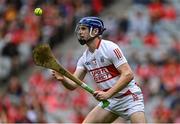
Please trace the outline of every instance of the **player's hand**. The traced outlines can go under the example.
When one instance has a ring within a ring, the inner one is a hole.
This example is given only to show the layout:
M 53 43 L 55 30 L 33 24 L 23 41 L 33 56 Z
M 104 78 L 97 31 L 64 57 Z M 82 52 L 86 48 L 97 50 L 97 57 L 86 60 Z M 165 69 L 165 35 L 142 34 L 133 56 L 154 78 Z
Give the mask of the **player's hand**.
M 57 80 L 62 81 L 64 80 L 64 76 L 57 72 L 53 70 L 52 71 L 52 76 L 57 79 Z
M 100 101 L 104 100 L 108 100 L 106 99 L 110 98 L 110 94 L 107 93 L 109 92 L 99 91 L 95 91 L 93 95 L 96 99 Z

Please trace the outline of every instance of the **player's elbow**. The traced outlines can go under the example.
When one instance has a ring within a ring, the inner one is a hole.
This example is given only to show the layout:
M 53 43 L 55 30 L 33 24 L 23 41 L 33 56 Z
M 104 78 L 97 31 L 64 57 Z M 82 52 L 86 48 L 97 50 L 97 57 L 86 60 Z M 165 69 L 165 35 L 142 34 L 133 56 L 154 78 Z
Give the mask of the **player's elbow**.
M 124 75 L 127 79 L 129 82 L 134 78 L 134 75 L 132 71 L 130 70 L 129 70 L 125 72 Z

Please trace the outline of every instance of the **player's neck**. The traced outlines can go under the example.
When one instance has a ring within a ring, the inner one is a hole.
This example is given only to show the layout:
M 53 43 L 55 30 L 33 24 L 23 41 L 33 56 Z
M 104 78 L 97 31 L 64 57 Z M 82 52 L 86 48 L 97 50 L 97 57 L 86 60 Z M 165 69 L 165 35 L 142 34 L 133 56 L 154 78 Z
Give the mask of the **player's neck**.
M 97 37 L 98 38 L 95 38 L 92 42 L 88 43 L 87 44 L 87 45 L 89 49 L 89 51 L 93 53 L 95 50 L 96 48 L 97 50 L 101 41 L 101 39 Z

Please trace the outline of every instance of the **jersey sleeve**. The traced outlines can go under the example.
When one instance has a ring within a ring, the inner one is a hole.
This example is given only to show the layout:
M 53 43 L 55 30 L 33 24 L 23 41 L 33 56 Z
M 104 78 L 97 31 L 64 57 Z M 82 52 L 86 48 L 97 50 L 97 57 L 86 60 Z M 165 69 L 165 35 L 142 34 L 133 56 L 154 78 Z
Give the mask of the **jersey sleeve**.
M 110 61 L 115 65 L 113 66 L 117 67 L 125 63 L 127 63 L 127 61 L 121 50 L 119 46 L 113 43 L 109 48 L 108 46 L 109 52 L 108 50 L 108 55 L 110 59 Z

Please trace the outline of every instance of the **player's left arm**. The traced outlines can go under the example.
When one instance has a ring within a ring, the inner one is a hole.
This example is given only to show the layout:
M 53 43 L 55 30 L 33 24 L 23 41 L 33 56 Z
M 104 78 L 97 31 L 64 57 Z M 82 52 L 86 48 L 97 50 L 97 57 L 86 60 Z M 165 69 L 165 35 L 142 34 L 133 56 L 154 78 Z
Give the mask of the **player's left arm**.
M 134 77 L 133 73 L 128 63 L 124 63 L 124 64 L 118 67 L 117 69 L 120 73 L 121 74 L 119 79 L 117 81 L 114 86 L 107 91 L 107 94 L 109 98 L 111 97 L 126 87 L 129 83 Z
M 120 75 L 121 73 L 120 77 L 114 85 L 113 87 L 112 87 L 107 91 L 106 92 L 102 91 L 95 91 L 94 95 L 96 99 L 100 100 L 104 100 L 110 98 L 117 93 L 126 87 L 133 78 L 134 78 L 133 73 L 128 63 L 125 63 L 121 65 L 116 69 L 120 72 Z
M 110 60 L 114 65 L 119 72 L 120 73 L 120 77 L 117 81 L 109 90 L 105 92 L 101 91 L 95 91 L 94 95 L 96 99 L 102 100 L 107 99 L 111 97 L 126 87 L 133 78 L 134 78 L 133 73 L 127 61 L 120 48 L 115 44 L 111 44 L 112 46 L 108 48 L 107 56 L 108 56 Z
M 129 65 L 123 53 L 118 45 L 114 44 L 113 44 L 111 48 L 109 50 L 110 55 L 111 53 L 111 57 L 109 54 L 110 59 L 115 66 L 117 70 L 118 70 L 120 74 L 120 78 L 117 81 L 112 88 L 109 89 L 106 93 L 109 98 L 116 94 L 117 93 L 125 88 L 133 78 L 134 78 L 133 73 L 130 66 Z

